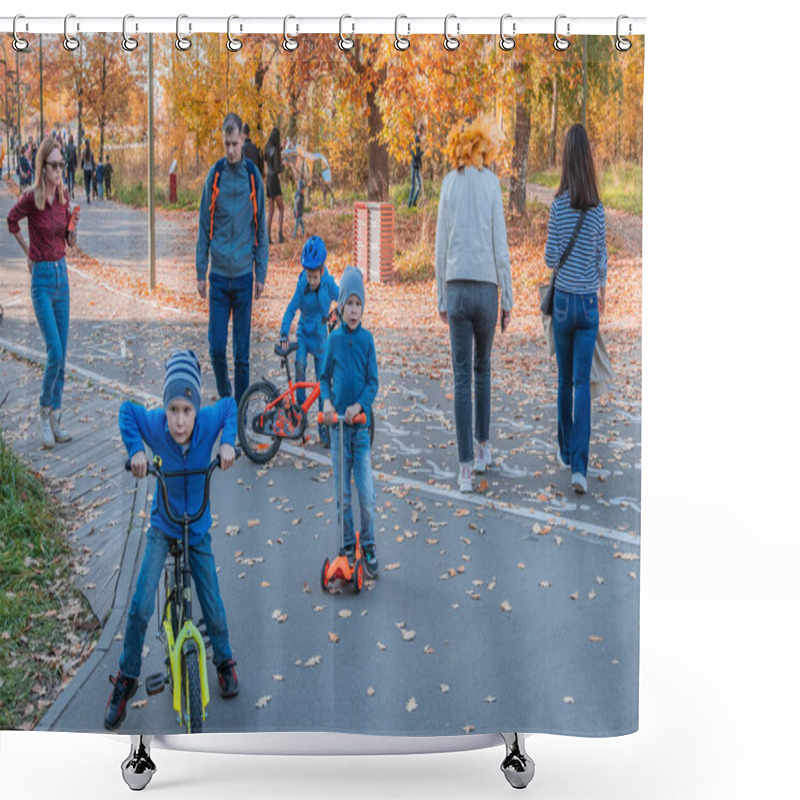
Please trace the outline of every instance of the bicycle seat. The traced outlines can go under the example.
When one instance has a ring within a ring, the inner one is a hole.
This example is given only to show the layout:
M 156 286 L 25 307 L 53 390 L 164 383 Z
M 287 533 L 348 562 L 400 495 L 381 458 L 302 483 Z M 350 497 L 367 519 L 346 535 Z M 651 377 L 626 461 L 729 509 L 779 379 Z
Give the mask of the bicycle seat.
M 275 354 L 282 358 L 288 355 L 297 350 L 299 344 L 295 341 L 288 343 L 288 347 L 285 352 L 281 348 L 280 344 L 277 342 L 274 346 L 274 350 Z

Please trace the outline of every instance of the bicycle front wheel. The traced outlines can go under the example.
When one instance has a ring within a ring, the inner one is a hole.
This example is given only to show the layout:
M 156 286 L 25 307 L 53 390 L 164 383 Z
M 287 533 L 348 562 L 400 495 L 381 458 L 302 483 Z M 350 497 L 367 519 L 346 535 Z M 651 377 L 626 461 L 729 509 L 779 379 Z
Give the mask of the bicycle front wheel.
M 188 733 L 198 733 L 202 731 L 203 721 L 203 713 L 199 657 L 196 646 L 188 645 L 183 647 L 181 676 L 182 684 L 182 694 L 185 706 L 184 715 L 184 721 Z
M 263 432 L 265 422 L 262 416 L 266 407 L 275 401 L 279 395 L 277 388 L 270 381 L 262 381 L 252 384 L 246 391 L 240 401 L 237 418 L 239 441 L 242 448 L 250 460 L 256 463 L 263 464 L 271 460 L 279 450 L 282 438 Z

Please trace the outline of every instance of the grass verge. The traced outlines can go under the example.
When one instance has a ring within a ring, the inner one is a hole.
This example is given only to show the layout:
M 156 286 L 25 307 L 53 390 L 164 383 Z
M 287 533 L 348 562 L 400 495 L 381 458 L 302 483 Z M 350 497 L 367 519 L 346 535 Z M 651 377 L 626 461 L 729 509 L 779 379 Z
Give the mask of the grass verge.
M 40 479 L 16 457 L 4 440 L 0 430 L 0 728 L 32 729 L 94 646 L 90 640 L 99 628 L 85 598 L 73 587 L 71 552 L 64 535 L 65 525 L 59 508 Z

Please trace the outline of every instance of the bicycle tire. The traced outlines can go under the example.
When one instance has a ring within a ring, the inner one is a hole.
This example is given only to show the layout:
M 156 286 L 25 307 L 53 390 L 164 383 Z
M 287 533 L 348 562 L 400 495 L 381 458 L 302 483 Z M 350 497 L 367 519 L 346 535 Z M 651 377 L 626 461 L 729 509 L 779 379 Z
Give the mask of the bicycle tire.
M 199 654 L 194 644 L 188 644 L 183 646 L 181 675 L 182 683 L 182 694 L 185 705 L 184 721 L 188 733 L 198 733 L 202 731 L 203 721 L 203 711 L 199 659 Z
M 255 463 L 264 464 L 270 461 L 277 453 L 281 444 L 281 438 L 276 436 L 262 436 L 253 432 L 251 424 L 254 417 L 262 412 L 265 407 L 276 400 L 279 396 L 277 388 L 269 381 L 260 381 L 248 387 L 241 399 L 237 416 L 239 443 L 248 458 Z M 271 443 L 267 446 L 265 441 L 270 439 Z

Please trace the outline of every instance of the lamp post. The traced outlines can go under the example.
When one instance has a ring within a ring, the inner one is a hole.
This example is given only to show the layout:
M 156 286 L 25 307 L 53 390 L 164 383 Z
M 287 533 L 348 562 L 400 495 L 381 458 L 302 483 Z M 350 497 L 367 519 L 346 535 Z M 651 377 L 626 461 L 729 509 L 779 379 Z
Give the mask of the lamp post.
M 43 105 L 43 58 L 42 41 L 43 37 L 40 33 L 38 37 L 39 43 L 39 77 L 40 99 L 39 103 L 40 111 L 40 143 L 44 141 L 44 128 Z

